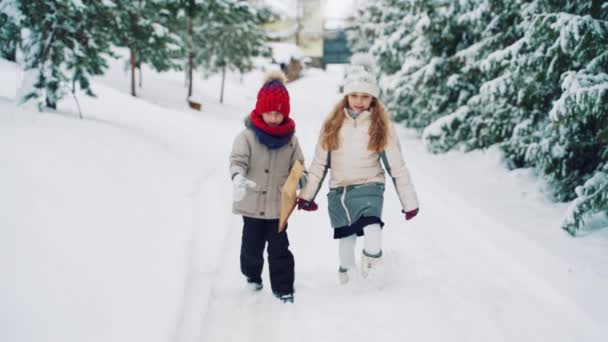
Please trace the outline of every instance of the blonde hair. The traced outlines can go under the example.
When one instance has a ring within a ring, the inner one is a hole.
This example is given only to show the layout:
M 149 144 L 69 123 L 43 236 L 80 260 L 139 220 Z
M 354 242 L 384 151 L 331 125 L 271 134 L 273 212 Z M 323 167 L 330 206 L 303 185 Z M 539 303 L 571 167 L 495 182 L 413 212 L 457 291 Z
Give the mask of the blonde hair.
M 368 133 L 369 138 L 368 145 L 368 150 L 377 152 L 381 152 L 387 144 L 389 136 L 389 116 L 384 107 L 377 98 L 374 98 L 370 107 L 371 117 L 371 122 Z M 322 126 L 321 135 L 321 145 L 325 150 L 330 151 L 338 149 L 340 144 L 339 139 L 339 133 L 344 121 L 344 111 L 348 106 L 348 101 L 346 96 L 338 102 L 330 113 Z

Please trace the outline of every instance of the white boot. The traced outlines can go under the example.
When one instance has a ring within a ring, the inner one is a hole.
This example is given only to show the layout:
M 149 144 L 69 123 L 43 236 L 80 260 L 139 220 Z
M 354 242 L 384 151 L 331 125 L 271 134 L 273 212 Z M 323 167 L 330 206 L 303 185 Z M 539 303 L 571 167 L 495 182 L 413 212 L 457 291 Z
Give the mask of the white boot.
M 338 273 L 339 277 L 339 281 L 341 285 L 344 285 L 348 283 L 350 279 L 349 276 L 348 269 L 345 269 L 341 267 L 339 267 Z
M 381 273 L 382 269 L 382 252 L 376 255 L 371 255 L 367 254 L 365 250 L 363 250 L 361 262 L 361 274 L 363 278 L 367 278 L 371 274 Z
M 356 269 L 355 264 L 355 248 L 357 237 L 354 233 L 353 235 L 339 239 L 339 255 L 340 263 L 339 272 L 338 272 L 340 284 L 344 285 L 351 280 L 352 272 Z

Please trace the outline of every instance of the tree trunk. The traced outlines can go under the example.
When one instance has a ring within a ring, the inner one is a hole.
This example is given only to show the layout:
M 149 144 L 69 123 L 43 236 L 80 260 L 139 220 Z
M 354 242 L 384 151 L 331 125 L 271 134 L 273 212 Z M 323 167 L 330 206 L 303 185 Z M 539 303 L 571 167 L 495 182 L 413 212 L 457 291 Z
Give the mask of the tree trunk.
M 220 103 L 223 103 L 224 92 L 225 80 L 226 71 L 226 67 L 224 66 L 222 69 L 222 75 L 221 90 L 220 99 Z
M 303 0 L 298 0 L 296 6 L 297 6 L 296 11 L 296 23 L 295 42 L 296 46 L 300 46 L 301 42 L 301 32 L 303 28 L 303 27 L 304 5 L 302 1 Z
M 193 62 L 194 56 L 193 52 L 190 52 L 188 58 L 188 97 L 189 99 L 192 95 L 193 91 Z
M 192 97 L 193 87 L 193 75 L 194 59 L 194 55 L 192 43 L 193 35 L 193 28 L 192 21 L 190 18 L 188 21 L 188 46 L 189 50 L 188 57 L 188 98 Z
M 136 57 L 134 49 L 130 48 L 130 54 L 131 74 L 131 95 L 135 97 L 137 96 L 136 93 L 136 84 L 135 75 L 136 61 Z
M 16 62 L 16 48 L 15 46 L 11 46 L 9 51 L 8 51 L 6 56 L 7 60 L 14 62 Z
M 47 107 L 56 110 L 57 108 L 56 102 L 55 102 L 51 100 L 47 97 L 45 98 L 46 106 Z
M 141 63 L 138 67 L 139 83 L 139 87 L 142 88 L 143 86 L 143 75 Z

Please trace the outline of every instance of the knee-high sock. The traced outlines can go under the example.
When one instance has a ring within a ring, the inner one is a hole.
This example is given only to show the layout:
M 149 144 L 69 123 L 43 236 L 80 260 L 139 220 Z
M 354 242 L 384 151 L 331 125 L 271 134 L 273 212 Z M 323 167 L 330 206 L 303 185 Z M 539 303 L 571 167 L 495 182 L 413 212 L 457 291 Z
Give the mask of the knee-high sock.
M 364 227 L 364 251 L 370 256 L 380 256 L 381 252 L 381 236 L 382 230 L 379 224 L 372 224 Z
M 357 236 L 354 234 L 340 239 L 339 240 L 339 251 L 340 267 L 345 270 L 354 267 L 355 263 L 355 248 Z

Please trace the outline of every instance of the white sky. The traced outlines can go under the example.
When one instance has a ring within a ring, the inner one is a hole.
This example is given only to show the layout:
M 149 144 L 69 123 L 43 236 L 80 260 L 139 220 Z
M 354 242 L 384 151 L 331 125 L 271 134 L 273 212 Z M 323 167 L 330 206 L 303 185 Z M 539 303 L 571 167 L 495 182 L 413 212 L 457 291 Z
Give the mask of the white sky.
M 347 16 L 359 0 L 321 0 L 321 4 L 324 17 L 333 19 Z M 266 3 L 274 8 L 279 10 L 289 15 L 295 15 L 298 0 L 265 0 Z
M 323 0 L 324 4 L 322 4 L 324 17 L 329 19 L 342 18 L 348 15 L 354 8 L 353 8 L 356 4 L 358 0 Z

